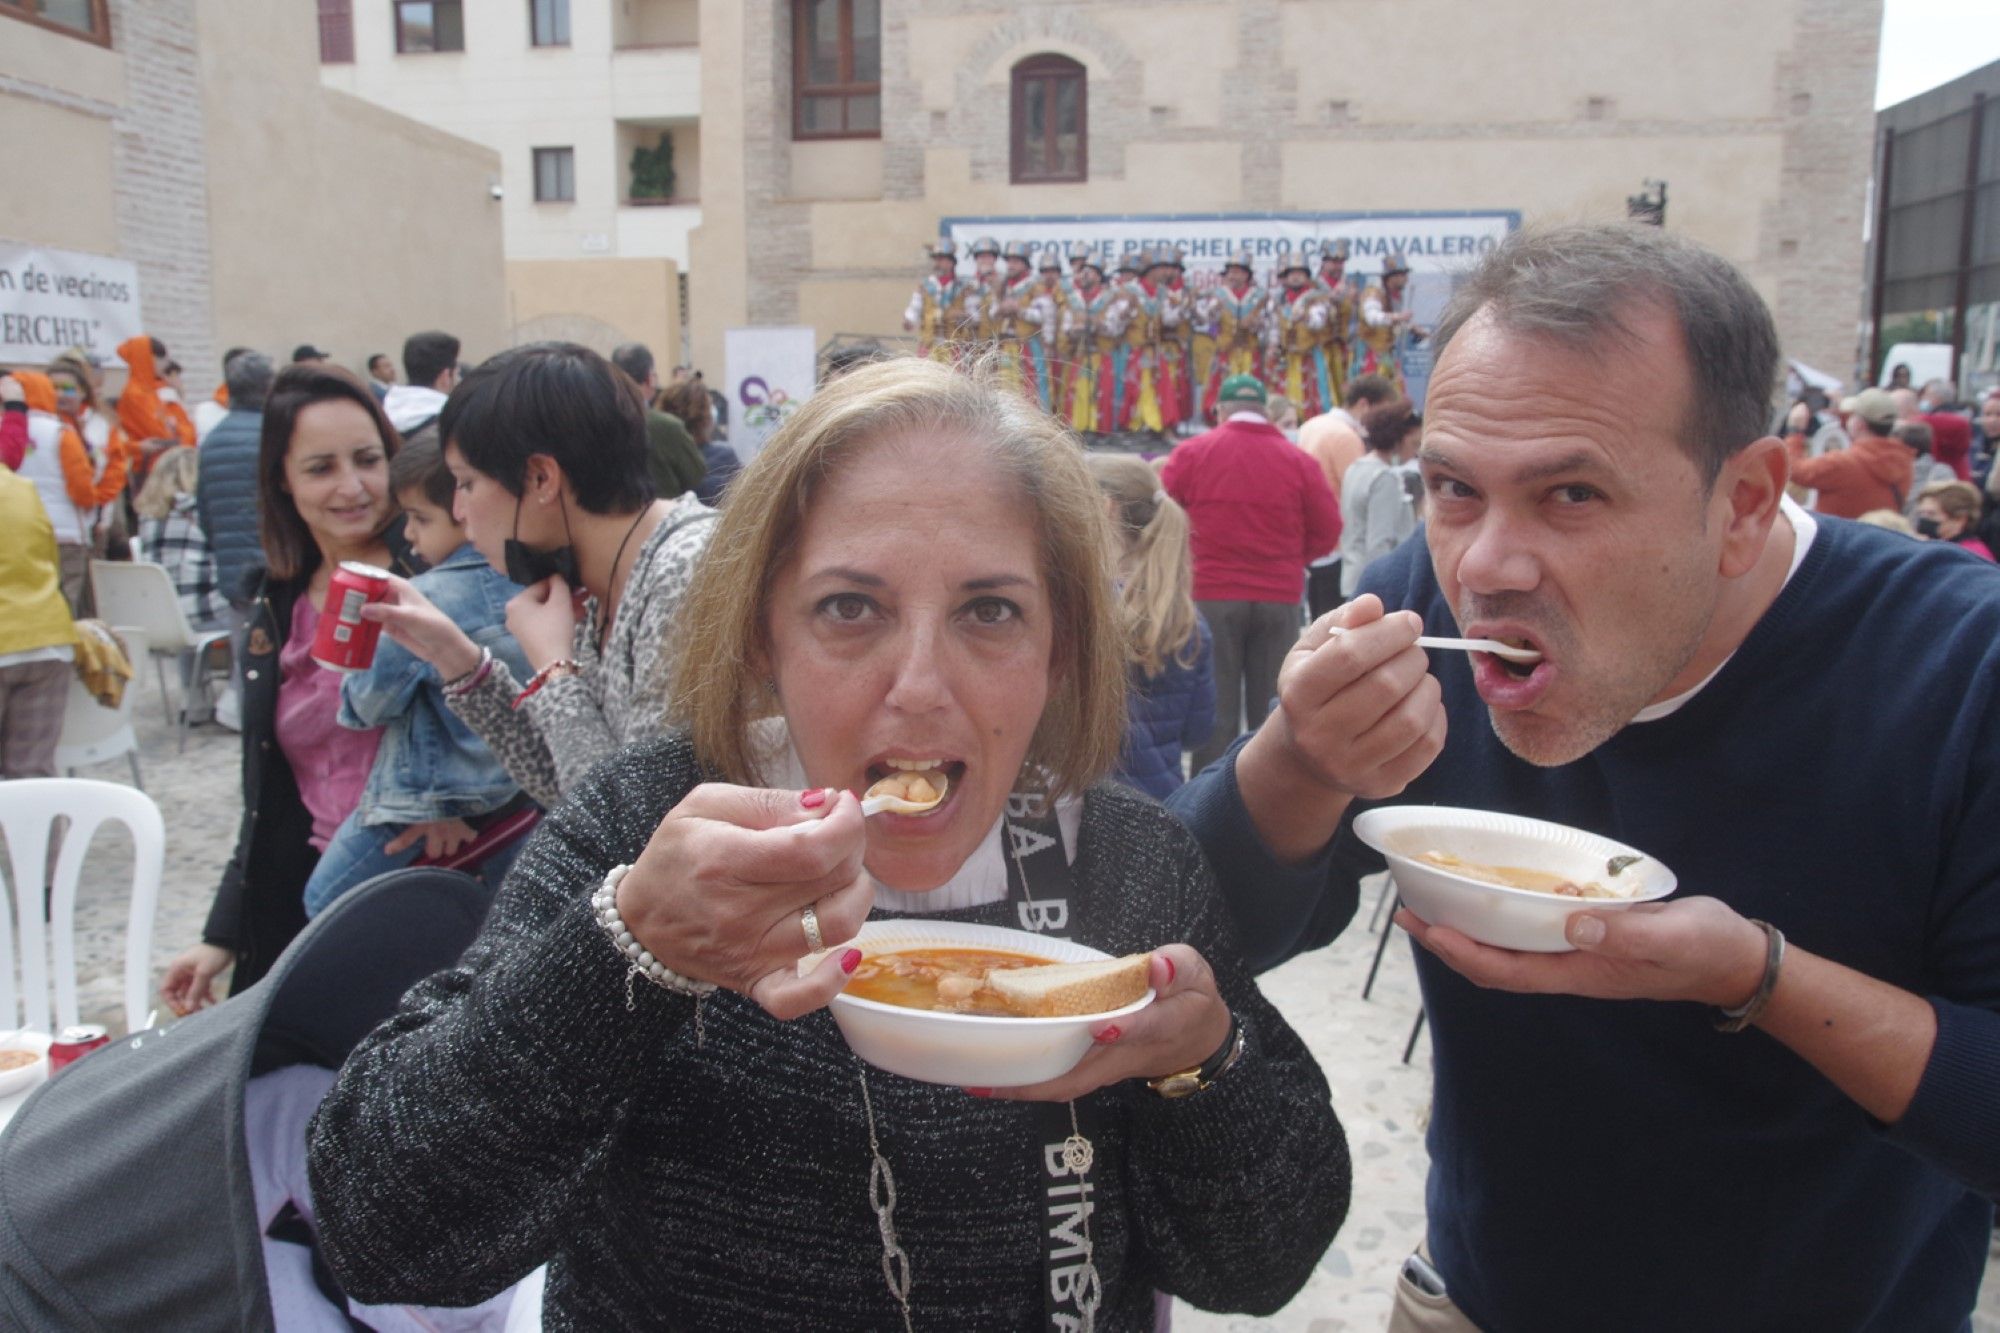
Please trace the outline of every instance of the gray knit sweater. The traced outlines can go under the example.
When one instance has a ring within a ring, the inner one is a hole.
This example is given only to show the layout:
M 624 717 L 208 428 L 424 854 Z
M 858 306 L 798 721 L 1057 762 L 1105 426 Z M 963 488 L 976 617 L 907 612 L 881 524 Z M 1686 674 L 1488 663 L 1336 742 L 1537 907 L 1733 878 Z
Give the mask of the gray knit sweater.
M 689 745 L 673 737 L 631 746 L 599 768 L 545 821 L 511 872 L 482 934 L 456 968 L 423 981 L 349 1059 L 314 1122 L 309 1162 L 324 1247 L 347 1293 L 365 1302 L 475 1303 L 548 1261 L 547 1329 L 897 1328 L 902 1318 L 883 1280 L 877 1220 L 869 1204 L 870 1148 L 855 1059 L 825 1011 L 785 1024 L 726 991 L 706 1001 L 697 1045 L 691 1000 L 639 981 L 628 1013 L 623 962 L 589 910 L 587 896 L 613 865 L 634 861 L 660 819 L 701 777 Z M 1150 1330 L 1155 1287 L 1210 1309 L 1273 1312 L 1298 1291 L 1346 1215 L 1351 1164 L 1323 1077 L 1296 1035 L 1256 989 L 1232 942 L 1208 871 L 1190 834 L 1148 799 L 1105 783 L 1088 794 L 1073 867 L 1071 937 L 1117 954 L 1184 940 L 1204 953 L 1248 1036 L 1245 1058 L 1207 1092 L 1170 1104 L 1136 1081 L 1099 1091 L 1091 1233 L 1104 1291 L 1099 1328 Z M 909 1294 L 917 1329 L 1034 1328 L 1043 1320 L 1037 1108 L 867 1072 L 883 1150 L 896 1172 L 896 1225 L 914 1274 Z M 1005 903 L 939 915 L 1004 924 Z

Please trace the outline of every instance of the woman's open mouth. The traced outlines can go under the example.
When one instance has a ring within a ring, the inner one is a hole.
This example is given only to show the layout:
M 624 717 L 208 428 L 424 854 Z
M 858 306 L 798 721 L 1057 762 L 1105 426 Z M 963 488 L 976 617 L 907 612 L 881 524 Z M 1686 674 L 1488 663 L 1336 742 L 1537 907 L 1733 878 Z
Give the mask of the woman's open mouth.
M 949 803 L 959 785 L 966 768 L 964 762 L 939 758 L 890 758 L 868 765 L 865 772 L 868 782 L 863 798 L 892 797 L 905 804 L 892 812 L 906 818 L 928 818 Z

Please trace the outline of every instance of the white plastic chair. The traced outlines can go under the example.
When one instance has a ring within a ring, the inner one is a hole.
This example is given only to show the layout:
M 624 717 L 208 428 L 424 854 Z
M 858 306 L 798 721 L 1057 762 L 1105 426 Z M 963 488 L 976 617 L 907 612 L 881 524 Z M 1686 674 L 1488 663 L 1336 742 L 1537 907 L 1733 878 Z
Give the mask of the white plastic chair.
M 168 724 L 178 727 L 180 748 L 184 751 L 191 700 L 183 698 L 177 719 L 167 684 L 166 661 L 178 661 L 183 650 L 195 653 L 197 667 L 194 678 L 206 694 L 208 682 L 214 674 L 207 657 L 215 644 L 229 642 L 228 630 L 195 631 L 183 613 L 170 573 L 162 564 L 91 560 L 89 568 L 98 616 L 109 623 L 143 630 L 150 645 Z
M 12 920 L 0 911 L 0 1022 L 53 1033 L 78 1021 L 75 933 L 76 896 L 83 859 L 98 826 L 108 819 L 126 823 L 132 834 L 134 864 L 127 918 L 123 984 L 126 1030 L 143 1030 L 149 1009 L 151 937 L 164 860 L 164 826 L 158 807 L 142 792 L 118 784 L 77 779 L 21 779 L 0 782 L 0 830 L 4 830 L 11 861 Z M 53 821 L 65 817 L 71 822 L 63 837 L 45 913 L 43 886 L 48 863 L 47 848 Z
M 134 787 L 144 789 L 137 756 L 138 744 L 130 721 L 139 685 L 137 677 L 127 683 L 117 709 L 103 708 L 72 671 L 61 732 L 55 754 L 55 768 L 73 778 L 76 768 L 100 763 L 125 755 L 131 767 Z M 135 627 L 115 627 L 133 661 L 139 661 L 147 651 L 147 636 Z

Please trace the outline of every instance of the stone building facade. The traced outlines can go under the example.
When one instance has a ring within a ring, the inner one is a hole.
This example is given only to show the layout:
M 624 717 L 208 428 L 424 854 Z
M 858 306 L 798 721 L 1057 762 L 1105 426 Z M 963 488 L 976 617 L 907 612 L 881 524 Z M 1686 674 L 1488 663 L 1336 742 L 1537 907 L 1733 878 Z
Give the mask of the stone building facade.
M 314 341 L 357 369 L 370 351 L 397 350 L 404 334 L 425 327 L 447 327 L 463 336 L 470 356 L 504 346 L 499 216 L 488 187 L 498 163 L 483 148 L 320 87 L 313 15 L 307 7 L 242 0 L 106 0 L 101 41 L 21 18 L 0 5 L 0 141 L 16 146 L 17 177 L 0 195 L 0 240 L 125 259 L 137 268 L 144 324 L 184 364 L 189 392 L 205 396 L 220 378 L 219 355 L 226 345 L 254 346 L 283 361 L 297 342 Z
M 918 248 L 947 216 L 1518 211 L 1526 222 L 1618 216 L 1648 178 L 1669 182 L 1668 226 L 1706 242 L 1743 266 L 1774 306 L 1789 355 L 1844 374 L 1854 355 L 1881 0 L 1627 0 L 1614 6 L 1588 0 L 1096 0 L 1001 5 L 994 0 L 880 0 L 880 137 L 806 139 L 793 134 L 794 0 L 703 0 L 703 222 L 693 239 L 691 265 L 695 359 L 718 362 L 725 327 L 806 323 L 820 333 L 893 334 L 922 265 Z M 1088 179 L 1066 184 L 1013 184 L 1009 73 L 1022 59 L 1047 53 L 1080 62 L 1087 74 Z

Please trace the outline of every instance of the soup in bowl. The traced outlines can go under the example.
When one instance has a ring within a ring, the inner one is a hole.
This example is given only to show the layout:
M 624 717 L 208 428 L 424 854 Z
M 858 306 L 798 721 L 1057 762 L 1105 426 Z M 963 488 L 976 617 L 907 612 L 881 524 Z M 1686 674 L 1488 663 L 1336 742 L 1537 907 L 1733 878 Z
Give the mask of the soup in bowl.
M 1563 952 L 1573 950 L 1565 935 L 1566 920 L 1578 910 L 1615 911 L 1670 896 L 1678 885 L 1673 872 L 1662 863 L 1625 844 L 1564 825 L 1496 812 L 1449 807 L 1389 806 L 1366 811 L 1353 822 L 1357 837 L 1384 856 L 1404 905 L 1429 924 L 1451 927 L 1482 943 L 1527 952 Z
M 1071 1070 L 1091 1048 L 1093 1029 L 1144 1008 L 1155 996 L 1145 979 L 1147 954 L 1121 960 L 1076 942 L 1001 927 L 917 919 L 868 921 L 849 946 L 861 949 L 864 958 L 830 1009 L 844 1039 L 860 1058 L 875 1067 L 921 1081 L 963 1086 L 1011 1087 L 1051 1080 Z M 814 965 L 822 955 L 808 955 L 800 967 Z

